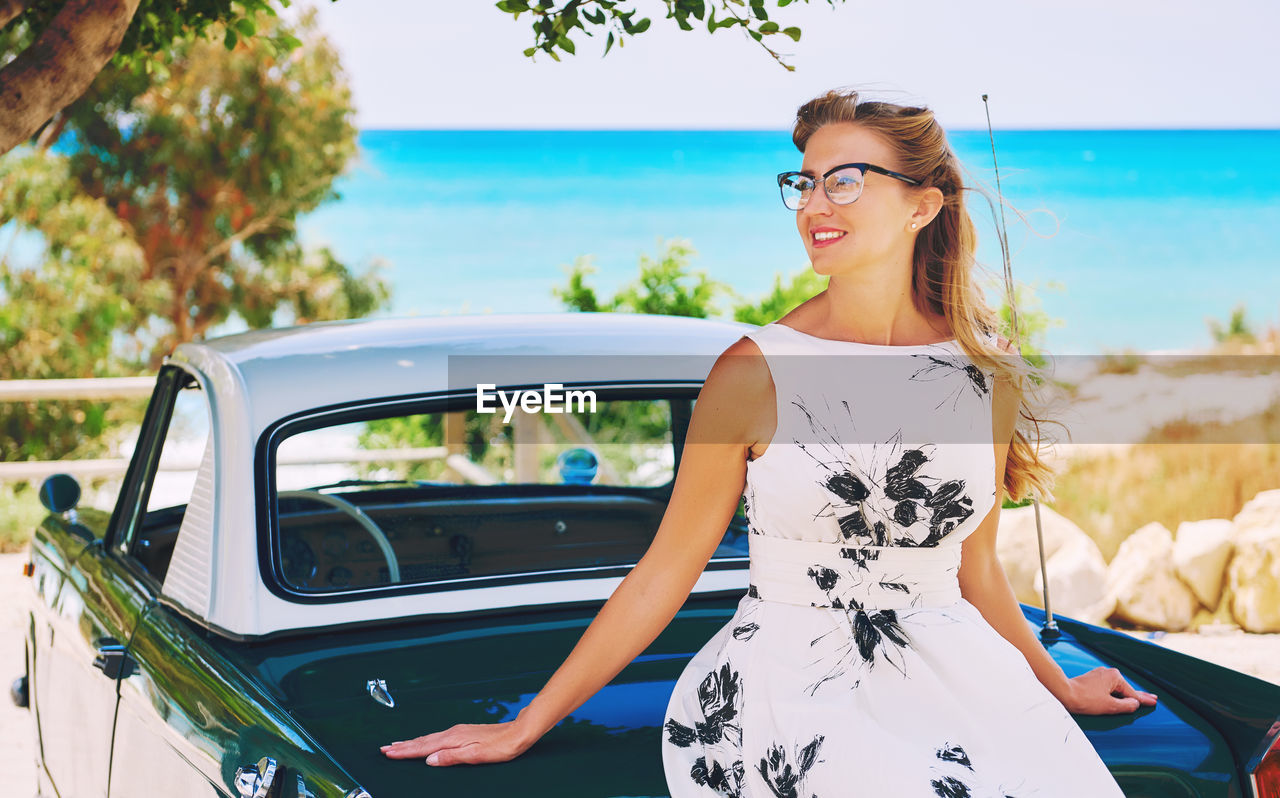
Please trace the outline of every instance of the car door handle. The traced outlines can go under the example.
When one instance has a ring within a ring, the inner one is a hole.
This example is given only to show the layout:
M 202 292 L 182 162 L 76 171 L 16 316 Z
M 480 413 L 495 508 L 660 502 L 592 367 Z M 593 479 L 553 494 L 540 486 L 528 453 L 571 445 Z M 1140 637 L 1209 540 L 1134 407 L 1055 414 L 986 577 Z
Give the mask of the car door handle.
M 108 677 L 114 680 L 128 677 L 132 672 L 132 661 L 127 655 L 125 647 L 109 637 L 98 642 L 96 649 L 96 655 L 93 662 L 93 666 L 102 671 Z
M 274 783 L 277 770 L 277 761 L 270 757 L 262 757 L 256 765 L 241 766 L 236 771 L 234 783 L 238 795 L 242 798 L 265 798 L 270 795 Z

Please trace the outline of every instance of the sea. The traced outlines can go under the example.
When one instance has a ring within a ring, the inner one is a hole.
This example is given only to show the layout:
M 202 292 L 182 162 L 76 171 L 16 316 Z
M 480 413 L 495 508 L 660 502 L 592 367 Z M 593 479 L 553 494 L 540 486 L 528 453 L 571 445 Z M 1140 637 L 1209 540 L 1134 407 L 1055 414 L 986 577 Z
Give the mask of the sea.
M 658 259 L 665 245 L 679 238 L 694 251 L 687 266 L 727 285 L 742 300 L 759 299 L 781 274 L 785 280 L 810 267 L 792 212 L 782 206 L 774 175 L 801 165 L 787 130 L 362 130 L 358 158 L 334 186 L 339 195 L 298 220 L 299 235 L 308 246 L 326 245 L 356 271 L 379 263 L 394 292 L 383 317 L 469 313 L 552 312 L 563 309 L 552 290 L 567 283 L 567 269 L 577 261 L 594 267 L 587 281 L 603 299 L 638 277 L 641 261 Z M 1042 311 L 1048 326 L 1034 334 L 1042 348 L 1058 354 L 1193 350 L 1211 344 L 1210 319 L 1225 325 L 1234 309 L 1243 305 L 1246 324 L 1258 331 L 1280 325 L 1280 130 L 997 130 L 993 143 L 985 129 L 947 132 L 969 184 L 1003 200 L 1011 271 L 1025 320 Z M 1005 300 L 1004 261 L 996 231 L 999 210 L 976 192 L 966 192 L 968 209 L 978 229 L 980 276 L 992 306 Z M 718 309 L 728 316 L 734 297 L 725 295 Z

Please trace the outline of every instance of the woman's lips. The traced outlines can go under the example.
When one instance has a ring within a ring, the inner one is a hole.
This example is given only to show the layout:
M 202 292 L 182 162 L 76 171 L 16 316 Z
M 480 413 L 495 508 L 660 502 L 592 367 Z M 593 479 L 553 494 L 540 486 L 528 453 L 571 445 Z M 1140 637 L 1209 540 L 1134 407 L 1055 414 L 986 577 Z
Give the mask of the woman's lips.
M 816 238 L 812 238 L 814 248 L 821 248 L 829 246 L 841 240 L 846 237 L 847 233 L 843 233 L 835 237 L 822 240 Z

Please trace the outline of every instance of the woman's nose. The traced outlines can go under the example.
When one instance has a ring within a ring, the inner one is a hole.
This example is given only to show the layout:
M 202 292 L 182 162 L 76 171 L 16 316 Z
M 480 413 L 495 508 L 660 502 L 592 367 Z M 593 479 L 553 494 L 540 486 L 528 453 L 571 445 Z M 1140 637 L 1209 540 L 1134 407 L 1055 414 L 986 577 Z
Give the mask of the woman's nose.
M 811 193 L 800 213 L 806 216 L 823 215 L 830 215 L 833 205 L 830 201 L 821 185 L 817 185 Z

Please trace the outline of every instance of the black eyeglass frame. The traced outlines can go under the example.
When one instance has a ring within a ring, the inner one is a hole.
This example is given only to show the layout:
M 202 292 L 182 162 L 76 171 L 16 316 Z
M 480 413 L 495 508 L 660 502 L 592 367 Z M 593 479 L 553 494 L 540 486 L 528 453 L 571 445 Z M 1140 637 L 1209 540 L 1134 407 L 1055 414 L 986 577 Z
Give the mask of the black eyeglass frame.
M 837 171 L 851 167 L 857 167 L 864 175 L 868 172 L 874 172 L 898 179 L 916 186 L 922 185 L 922 181 L 917 180 L 906 175 L 876 165 L 863 162 L 841 164 L 833 167 L 823 174 L 821 180 L 815 179 L 813 175 L 803 171 L 789 171 L 778 174 L 776 180 L 785 206 L 790 210 L 800 210 L 801 208 L 793 209 L 786 205 L 786 197 L 783 193 L 783 182 L 785 178 L 795 175 L 801 175 L 814 180 L 816 186 L 821 185 L 824 192 L 826 192 L 826 180 Z M 842 205 L 849 205 L 856 201 L 862 195 L 860 190 L 858 197 L 846 203 L 837 203 L 827 193 L 827 197 L 833 204 Z

